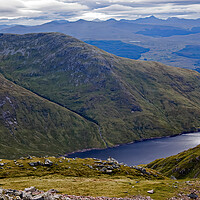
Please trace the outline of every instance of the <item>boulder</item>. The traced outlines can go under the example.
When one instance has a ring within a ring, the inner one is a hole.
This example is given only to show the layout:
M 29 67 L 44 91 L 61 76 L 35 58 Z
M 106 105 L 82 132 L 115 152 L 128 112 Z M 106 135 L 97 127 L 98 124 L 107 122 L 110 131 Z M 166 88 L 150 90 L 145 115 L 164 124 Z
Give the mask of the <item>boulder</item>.
M 48 166 L 48 167 L 53 165 L 53 162 L 48 159 L 45 159 L 44 165 L 47 166 Z
M 45 198 L 44 199 L 44 194 L 39 194 L 41 195 L 37 195 L 31 198 L 31 200 L 44 200 Z
M 173 176 L 169 177 L 173 180 L 178 180 Z
M 110 174 L 111 173 L 114 171 L 110 170 L 106 170 L 106 173 Z
M 33 167 L 41 165 L 41 166 L 44 165 L 44 164 L 39 161 L 37 162 L 32 162 L 28 163 L 29 165 Z
M 47 192 L 50 193 L 61 193 L 57 190 L 55 189 L 51 189 Z
M 199 196 L 195 193 L 193 192 L 187 196 L 192 199 L 197 199 L 198 197 Z
M 111 157 L 110 156 L 107 160 L 110 162 L 113 162 L 118 164 L 118 161 L 115 159 Z
M 25 188 L 24 191 L 27 192 L 35 192 L 36 190 L 36 188 L 32 186 L 29 188 Z
M 152 190 L 147 191 L 147 193 L 151 194 L 155 193 L 154 192 L 153 188 Z

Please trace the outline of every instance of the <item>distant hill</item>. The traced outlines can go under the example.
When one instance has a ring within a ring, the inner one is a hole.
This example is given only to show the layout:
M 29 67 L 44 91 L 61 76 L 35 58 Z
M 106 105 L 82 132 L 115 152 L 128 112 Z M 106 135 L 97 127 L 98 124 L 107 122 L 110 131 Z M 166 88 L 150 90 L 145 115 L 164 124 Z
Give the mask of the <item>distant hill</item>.
M 200 145 L 199 145 L 196 147 L 180 153 L 174 156 L 170 156 L 170 157 L 164 159 L 160 159 L 156 160 L 151 163 L 146 166 L 148 167 L 157 170 L 163 173 L 164 175 L 169 176 L 174 176 L 177 178 L 199 178 L 200 176 Z
M 44 112 L 44 116 L 35 114 L 33 116 L 23 107 L 19 112 L 22 120 L 26 115 L 31 117 L 24 121 L 28 123 L 20 128 L 27 134 L 35 135 L 39 134 L 38 138 L 42 138 L 39 143 L 41 148 L 37 151 L 43 154 L 43 143 L 55 144 L 55 148 L 49 146 L 52 151 L 44 150 L 46 152 L 70 151 L 87 148 L 98 147 L 112 146 L 137 140 L 178 134 L 184 131 L 196 131 L 200 125 L 200 74 L 194 71 L 171 67 L 155 62 L 149 62 L 139 61 L 118 57 L 66 35 L 58 33 L 40 33 L 38 34 L 15 35 L 9 34 L 1 34 L 0 39 L 0 70 L 6 78 L 56 104 L 52 113 L 48 118 L 52 123 L 47 126 L 45 117 L 50 111 Z M 27 147 L 34 140 L 27 136 Z M 18 130 L 12 129 L 11 138 L 15 136 Z M 2 124 L 2 130 L 7 130 L 7 136 L 10 129 Z M 37 103 L 38 107 L 38 112 L 43 109 L 41 103 Z M 32 110 L 36 109 L 34 102 L 30 102 Z M 74 122 L 69 118 L 67 113 L 73 116 Z M 72 111 L 65 110 L 66 107 Z M 57 116 L 59 112 L 64 113 Z M 6 145 L 3 150 L 6 151 Z

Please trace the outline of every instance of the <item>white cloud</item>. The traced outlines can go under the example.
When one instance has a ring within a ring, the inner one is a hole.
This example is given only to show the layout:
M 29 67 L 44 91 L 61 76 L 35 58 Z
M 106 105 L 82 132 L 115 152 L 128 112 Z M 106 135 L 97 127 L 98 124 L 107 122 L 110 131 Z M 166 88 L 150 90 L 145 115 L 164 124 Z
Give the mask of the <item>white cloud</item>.
M 76 20 L 82 18 L 82 19 L 91 20 L 98 18 L 104 20 L 111 18 L 122 19 L 120 18 L 129 19 L 134 19 L 140 17 L 144 17 L 152 15 L 162 18 L 164 18 L 176 16 L 188 18 L 200 18 L 200 0 L 100 0 L 96 1 L 92 0 L 5 0 L 0 0 L 0 19 L 5 19 L 0 21 L 6 21 L 12 23 L 25 23 L 38 24 L 53 20 L 60 19 Z
M 75 2 L 76 3 L 67 3 L 56 0 L 30 0 L 28 1 L 24 1 L 24 5 L 25 4 L 27 8 L 34 10 L 46 11 L 51 12 L 68 11 L 76 11 L 85 10 L 89 8 L 85 5 L 80 4 Z
M 0 16 L 7 17 L 16 17 L 14 16 L 18 15 L 19 9 L 22 9 L 24 6 L 23 2 L 19 0 L 6 0 L 6 3 L 5 0 L 0 0 Z

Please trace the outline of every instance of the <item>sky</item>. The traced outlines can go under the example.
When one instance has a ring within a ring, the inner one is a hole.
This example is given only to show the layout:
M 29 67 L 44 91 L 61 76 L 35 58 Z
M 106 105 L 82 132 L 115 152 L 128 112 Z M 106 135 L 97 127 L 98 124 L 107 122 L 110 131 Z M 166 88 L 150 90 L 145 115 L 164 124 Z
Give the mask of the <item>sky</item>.
M 45 23 L 54 20 L 64 20 L 75 21 L 81 19 L 89 20 L 89 21 L 97 19 L 104 20 L 108 19 L 113 18 L 117 20 L 124 19 L 135 19 L 139 18 L 146 17 L 153 15 L 159 18 L 165 19 L 169 17 L 189 18 L 192 19 L 200 18 L 200 0 L 101 0 L 97 1 L 91 0 L 0 0 L 0 25 L 5 24 L 16 24 L 33 25 Z

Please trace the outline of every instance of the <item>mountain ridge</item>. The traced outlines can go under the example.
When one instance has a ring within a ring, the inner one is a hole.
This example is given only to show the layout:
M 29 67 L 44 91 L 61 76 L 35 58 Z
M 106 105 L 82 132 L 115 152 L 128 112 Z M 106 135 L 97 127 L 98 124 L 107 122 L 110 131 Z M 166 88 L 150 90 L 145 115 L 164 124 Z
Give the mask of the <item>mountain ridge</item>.
M 98 124 L 101 129 L 101 135 L 105 141 L 103 145 L 114 146 L 120 144 L 132 142 L 138 140 L 164 136 L 174 135 L 186 131 L 194 131 L 198 129 L 200 120 L 199 83 L 200 76 L 198 72 L 168 66 L 155 62 L 149 62 L 139 61 L 118 57 L 108 53 L 74 38 L 60 33 L 41 33 L 37 34 L 16 35 L 8 34 L 2 34 L 0 37 L 0 69 L 4 76 L 14 82 L 48 99 L 72 110 L 86 118 L 92 120 Z

